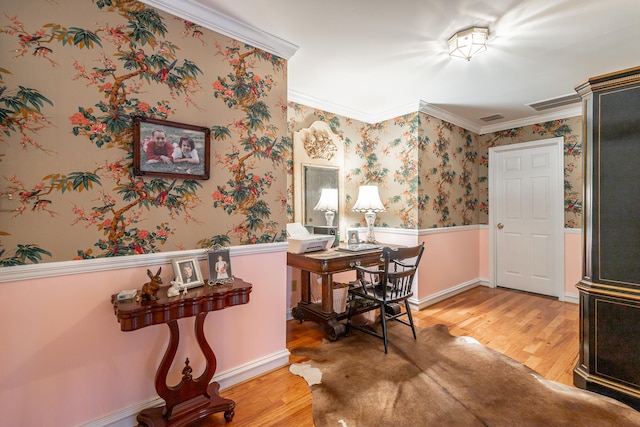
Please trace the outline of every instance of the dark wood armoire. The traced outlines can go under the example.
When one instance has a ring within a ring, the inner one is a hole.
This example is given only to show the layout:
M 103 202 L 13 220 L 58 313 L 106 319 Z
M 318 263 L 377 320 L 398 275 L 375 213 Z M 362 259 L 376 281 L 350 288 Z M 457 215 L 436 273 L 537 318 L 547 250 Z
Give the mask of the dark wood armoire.
M 576 88 L 583 101 L 584 186 L 583 259 L 583 278 L 578 284 L 580 303 L 580 338 L 579 359 L 574 371 L 574 384 L 578 387 L 613 397 L 640 411 L 640 67 L 588 79 Z

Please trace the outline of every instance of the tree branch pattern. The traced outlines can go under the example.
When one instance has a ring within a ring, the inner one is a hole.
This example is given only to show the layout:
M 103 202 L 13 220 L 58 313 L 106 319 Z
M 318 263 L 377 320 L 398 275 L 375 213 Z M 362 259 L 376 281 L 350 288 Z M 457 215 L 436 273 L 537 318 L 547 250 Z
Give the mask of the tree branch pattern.
M 215 162 L 229 172 L 230 177 L 225 185 L 219 185 L 216 191 L 211 195 L 214 208 L 221 209 L 228 215 L 243 215 L 245 218 L 225 235 L 216 235 L 198 242 L 199 246 L 206 247 L 215 244 L 224 244 L 230 242 L 230 236 L 237 238 L 244 244 L 262 243 L 286 240 L 284 230 L 278 228 L 278 224 L 269 220 L 271 213 L 269 205 L 262 198 L 268 191 L 275 179 L 273 172 L 269 171 L 261 174 L 256 173 L 255 165 L 260 161 L 269 160 L 273 167 L 288 167 L 285 154 L 291 151 L 293 141 L 288 137 L 278 139 L 277 134 L 278 129 L 270 123 L 271 114 L 267 105 L 260 99 L 273 88 L 274 83 L 271 75 L 257 75 L 254 71 L 254 65 L 258 60 L 271 64 L 274 71 L 282 71 L 286 61 L 276 56 L 253 47 L 235 42 L 229 47 L 217 46 L 217 55 L 222 56 L 229 64 L 232 70 L 227 76 L 218 78 L 213 84 L 214 97 L 221 100 L 227 108 L 242 111 L 245 117 L 223 126 L 213 126 L 212 131 L 213 138 L 220 141 L 233 138 L 231 149 L 224 154 L 217 154 Z
M 47 59 L 51 66 L 55 66 L 55 43 L 93 50 L 104 43 L 112 45 L 117 53 L 111 58 L 100 52 L 100 65 L 89 70 L 79 63 L 74 63 L 77 73 L 73 78 L 88 80 L 88 86 L 94 86 L 103 99 L 90 107 L 79 107 L 78 112 L 70 117 L 73 135 L 88 138 L 98 149 L 113 149 L 123 151 L 123 156 L 92 171 L 76 171 L 65 174 L 50 174 L 42 178 L 41 182 L 29 188 L 17 177 L 9 177 L 10 192 L 20 195 L 19 214 L 27 209 L 45 211 L 52 215 L 56 214 L 52 207 L 52 193 L 92 191 L 95 187 L 101 187 L 95 205 L 88 210 L 74 205 L 75 223 L 94 228 L 104 236 L 94 244 L 95 249 L 78 250 L 78 259 L 155 252 L 173 231 L 163 222 L 145 230 L 136 226 L 144 217 L 145 209 L 167 209 L 172 219 L 179 215 L 187 221 L 196 221 L 189 212 L 200 203 L 195 191 L 202 186 L 197 181 L 185 180 L 179 184 L 160 179 L 148 181 L 132 176 L 132 117 L 139 116 L 166 119 L 172 112 L 168 101 L 159 101 L 152 106 L 137 97 L 145 85 L 157 84 L 168 87 L 173 98 L 182 97 L 190 104 L 192 94 L 200 90 L 196 77 L 203 72 L 189 59 L 177 59 L 177 46 L 164 39 L 167 29 L 158 13 L 138 2 L 101 0 L 96 2 L 98 8 L 117 12 L 129 23 L 115 26 L 102 26 L 93 31 L 77 28 L 66 28 L 49 22 L 36 31 L 27 31 L 17 17 L 10 18 L 11 23 L 2 31 L 18 40 L 17 58 L 31 51 L 34 55 Z M 53 103 L 33 89 L 21 88 L 10 98 L 3 93 L 2 103 L 9 108 L 2 109 L 1 124 L 5 135 L 17 131 L 23 134 L 22 144 L 46 149 L 25 135 L 27 131 L 37 131 L 38 127 L 31 124 L 51 125 L 42 119 L 41 106 Z M 32 253 L 17 257 L 25 261 L 37 262 L 40 254 L 49 252 L 33 248 Z M 17 251 L 10 257 L 0 259 L 4 266 L 15 262 Z M 106 183 L 113 184 L 111 191 L 104 188 Z

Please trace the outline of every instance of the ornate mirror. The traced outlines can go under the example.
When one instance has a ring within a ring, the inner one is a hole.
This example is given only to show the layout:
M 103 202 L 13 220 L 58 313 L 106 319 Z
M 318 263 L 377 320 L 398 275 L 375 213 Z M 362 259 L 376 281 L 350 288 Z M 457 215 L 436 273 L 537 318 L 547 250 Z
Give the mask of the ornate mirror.
M 335 200 L 337 197 L 337 207 L 332 225 L 340 227 L 343 219 L 344 199 L 343 167 L 344 157 L 344 145 L 341 139 L 334 134 L 327 123 L 320 121 L 316 121 L 309 127 L 295 132 L 293 152 L 294 156 L 294 221 L 307 226 L 327 226 L 327 220 L 325 214 L 329 208 L 335 207 Z M 336 192 L 326 191 L 322 190 L 336 190 Z

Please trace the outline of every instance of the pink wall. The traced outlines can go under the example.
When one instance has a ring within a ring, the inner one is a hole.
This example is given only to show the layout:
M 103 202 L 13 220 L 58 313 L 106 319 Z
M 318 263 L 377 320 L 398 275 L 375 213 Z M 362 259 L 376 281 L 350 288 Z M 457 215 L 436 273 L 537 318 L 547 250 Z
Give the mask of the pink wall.
M 156 368 L 164 353 L 168 339 L 168 327 L 154 326 L 131 332 L 121 332 L 110 302 L 110 296 L 122 289 L 138 288 L 147 278 L 145 267 L 0 283 L 2 353 L 0 367 L 0 412 L 3 426 L 70 426 L 83 424 L 135 405 L 145 403 L 157 397 L 153 384 Z M 216 375 L 286 350 L 285 301 L 285 277 L 286 252 L 232 256 L 233 274 L 253 284 L 249 304 L 209 313 L 205 323 L 205 330 L 219 363 Z M 184 319 L 179 322 L 182 335 L 173 375 L 178 382 L 185 357 L 189 357 L 196 377 L 203 371 L 202 357 L 193 337 L 193 319 Z M 162 279 L 168 284 L 172 271 L 172 265 L 163 265 Z M 206 271 L 206 261 L 201 267 Z M 158 266 L 151 266 L 154 273 Z
M 565 233 L 565 255 L 564 259 L 565 269 L 565 292 L 569 294 L 575 294 L 577 297 L 578 291 L 575 285 L 582 279 L 582 237 L 581 233 Z
M 479 256 L 479 277 L 483 280 L 488 280 L 490 272 L 489 271 L 489 238 L 488 227 L 482 227 L 479 231 L 479 246 L 478 250 Z
M 422 300 L 432 295 L 462 284 L 478 280 L 480 268 L 479 261 L 479 231 L 477 227 L 470 227 L 453 230 L 441 229 L 437 232 L 429 233 L 422 237 L 425 243 L 425 252 L 420 266 L 418 298 Z

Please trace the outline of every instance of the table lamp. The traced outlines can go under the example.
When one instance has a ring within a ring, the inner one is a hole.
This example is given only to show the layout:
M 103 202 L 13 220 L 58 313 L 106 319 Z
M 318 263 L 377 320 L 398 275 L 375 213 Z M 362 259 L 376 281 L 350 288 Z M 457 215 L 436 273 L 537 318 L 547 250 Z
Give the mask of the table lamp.
M 335 216 L 335 212 L 338 208 L 338 190 L 330 188 L 323 188 L 322 190 L 320 199 L 313 209 L 317 211 L 326 211 L 325 216 L 327 223 L 329 227 L 333 226 L 333 221 Z
M 355 212 L 365 212 L 365 217 L 368 229 L 367 230 L 366 243 L 376 243 L 373 227 L 375 222 L 376 212 L 383 212 L 386 210 L 381 201 L 378 190 L 378 186 L 372 185 L 359 186 L 359 192 L 357 200 L 352 209 Z

